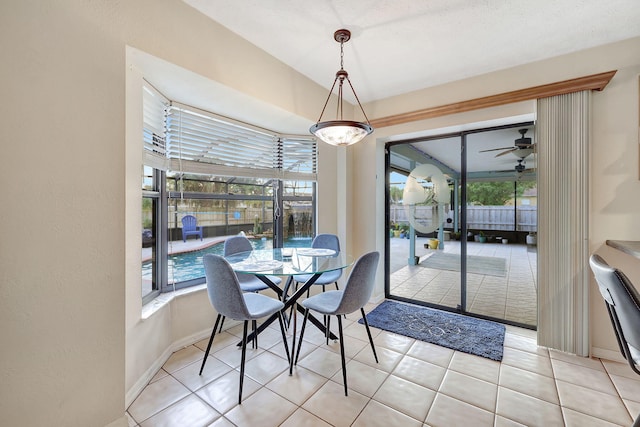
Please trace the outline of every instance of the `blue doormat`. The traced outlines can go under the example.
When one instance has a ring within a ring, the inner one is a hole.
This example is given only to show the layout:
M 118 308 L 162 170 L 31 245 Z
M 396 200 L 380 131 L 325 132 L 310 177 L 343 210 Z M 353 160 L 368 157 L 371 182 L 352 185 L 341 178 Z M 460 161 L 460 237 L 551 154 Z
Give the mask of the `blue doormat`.
M 374 327 L 445 347 L 498 361 L 502 361 L 505 330 L 505 326 L 499 323 L 489 321 L 410 304 L 386 300 L 368 314 L 367 319 L 369 325 Z M 363 323 L 361 318 L 358 323 Z

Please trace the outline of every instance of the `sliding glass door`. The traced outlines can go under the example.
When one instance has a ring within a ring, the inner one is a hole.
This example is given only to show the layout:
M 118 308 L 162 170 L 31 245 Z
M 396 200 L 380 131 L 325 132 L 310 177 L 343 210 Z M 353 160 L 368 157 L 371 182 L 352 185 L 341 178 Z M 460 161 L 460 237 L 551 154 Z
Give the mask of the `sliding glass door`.
M 533 135 L 532 122 L 392 143 L 387 146 L 387 200 L 388 212 L 387 219 L 389 276 L 387 282 L 388 297 L 533 328 L 536 324 L 536 248 L 534 243 L 536 227 L 536 197 L 535 144 L 530 140 L 524 140 L 520 130 L 526 129 L 529 135 Z

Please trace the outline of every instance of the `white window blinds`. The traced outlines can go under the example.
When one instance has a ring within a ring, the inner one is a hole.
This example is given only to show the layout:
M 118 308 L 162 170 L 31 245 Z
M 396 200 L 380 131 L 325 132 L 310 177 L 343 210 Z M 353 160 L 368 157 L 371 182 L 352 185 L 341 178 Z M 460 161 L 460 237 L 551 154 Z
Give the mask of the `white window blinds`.
M 157 169 L 166 170 L 168 167 L 168 160 L 166 156 L 166 135 L 165 126 L 167 109 L 170 101 L 146 82 L 143 86 L 143 159 L 144 164 Z
M 171 103 L 168 109 L 166 121 L 167 137 L 166 154 L 170 162 L 169 169 L 189 173 L 206 173 L 224 176 L 233 176 L 303 180 L 316 180 L 316 167 L 317 155 L 316 142 L 312 137 L 296 136 L 283 136 L 267 130 L 177 103 Z

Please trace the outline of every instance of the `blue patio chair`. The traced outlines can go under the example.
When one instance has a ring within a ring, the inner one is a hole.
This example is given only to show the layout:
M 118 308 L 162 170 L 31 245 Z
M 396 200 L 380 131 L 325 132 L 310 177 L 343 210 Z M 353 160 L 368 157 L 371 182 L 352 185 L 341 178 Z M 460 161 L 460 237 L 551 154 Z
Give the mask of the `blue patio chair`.
M 202 226 L 197 226 L 197 220 L 195 216 L 189 215 L 185 215 L 182 219 L 182 232 L 183 242 L 186 242 L 186 238 L 190 235 L 194 235 L 199 236 L 201 241 L 203 240 L 203 235 Z

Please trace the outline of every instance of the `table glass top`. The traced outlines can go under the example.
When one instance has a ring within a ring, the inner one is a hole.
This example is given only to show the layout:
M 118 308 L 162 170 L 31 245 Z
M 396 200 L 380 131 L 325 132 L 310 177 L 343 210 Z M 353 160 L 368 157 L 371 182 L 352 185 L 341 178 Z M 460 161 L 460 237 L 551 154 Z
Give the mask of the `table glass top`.
M 345 268 L 351 265 L 354 261 L 353 257 L 342 252 L 337 252 L 328 249 L 312 248 L 278 248 L 274 249 L 256 250 L 238 253 L 225 257 L 235 271 L 242 273 L 250 273 L 258 275 L 291 275 L 320 273 Z

